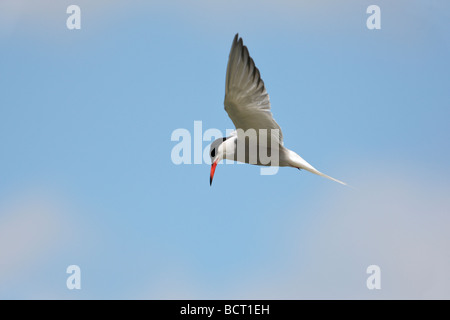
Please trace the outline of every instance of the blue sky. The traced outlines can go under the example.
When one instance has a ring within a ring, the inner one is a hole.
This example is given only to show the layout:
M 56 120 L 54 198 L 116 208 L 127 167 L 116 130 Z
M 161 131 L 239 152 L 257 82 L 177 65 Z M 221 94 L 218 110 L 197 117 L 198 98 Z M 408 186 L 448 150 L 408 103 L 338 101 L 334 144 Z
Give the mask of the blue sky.
M 446 226 L 450 223 L 449 176 L 450 61 L 450 6 L 442 1 L 314 1 L 216 1 L 138 1 L 132 5 L 124 1 L 33 2 L 5 0 L 0 6 L 0 166 L 0 299 L 56 298 L 60 299 L 97 298 L 153 299 L 282 298 L 449 298 L 450 239 Z M 258 167 L 244 165 L 218 166 L 213 187 L 209 187 L 209 165 L 173 165 L 170 156 L 175 143 L 169 137 L 178 127 L 193 131 L 194 121 L 202 121 L 204 130 L 215 127 L 223 132 L 233 126 L 223 107 L 225 70 L 232 39 L 239 31 L 262 75 L 270 96 L 274 116 L 284 132 L 285 144 L 321 171 L 353 185 L 350 189 L 309 173 L 283 168 L 274 176 L 260 176 Z M 371 291 L 366 288 L 366 268 L 375 263 L 382 269 L 382 290 Z M 66 268 L 73 263 L 81 266 L 82 290 L 66 289 Z M 381 30 L 366 29 L 366 8 L 373 3 L 381 7 Z M 77 3 L 81 9 L 81 30 L 66 29 L 66 7 Z

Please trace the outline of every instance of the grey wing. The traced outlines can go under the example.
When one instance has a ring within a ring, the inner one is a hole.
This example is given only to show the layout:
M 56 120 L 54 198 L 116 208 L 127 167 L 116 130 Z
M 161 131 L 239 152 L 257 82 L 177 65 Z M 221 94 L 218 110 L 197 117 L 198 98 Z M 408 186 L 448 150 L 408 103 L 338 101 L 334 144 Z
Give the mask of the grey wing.
M 282 145 L 283 141 L 282 133 L 280 127 L 273 118 L 270 105 L 269 96 L 265 88 L 264 83 L 260 76 L 260 73 L 249 53 L 247 47 L 243 45 L 242 39 L 236 34 L 230 51 L 226 76 L 225 99 L 224 103 L 226 111 L 237 129 L 242 129 L 245 131 L 252 128 L 258 132 L 261 129 L 277 129 L 271 131 L 273 137 Z

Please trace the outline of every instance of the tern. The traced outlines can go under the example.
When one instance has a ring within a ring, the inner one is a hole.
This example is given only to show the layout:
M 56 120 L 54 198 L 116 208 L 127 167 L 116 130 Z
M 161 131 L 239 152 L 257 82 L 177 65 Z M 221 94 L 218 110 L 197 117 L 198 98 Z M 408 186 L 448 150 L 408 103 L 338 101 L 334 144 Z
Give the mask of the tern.
M 269 97 L 259 71 L 250 55 L 247 47 L 243 44 L 243 40 L 236 33 L 231 48 L 226 73 L 225 96 L 224 103 L 225 109 L 236 128 L 229 137 L 216 139 L 211 145 L 210 150 L 211 163 L 210 180 L 211 186 L 217 165 L 221 160 L 226 159 L 258 165 L 288 167 L 302 169 L 345 185 L 347 184 L 321 172 L 316 169 L 295 152 L 284 147 L 281 129 L 273 117 Z M 256 146 L 252 149 L 249 137 L 245 133 L 250 131 L 256 134 Z M 277 156 L 275 162 L 263 161 L 261 154 Z M 265 135 L 260 134 L 265 130 Z M 244 148 L 238 148 L 241 144 Z

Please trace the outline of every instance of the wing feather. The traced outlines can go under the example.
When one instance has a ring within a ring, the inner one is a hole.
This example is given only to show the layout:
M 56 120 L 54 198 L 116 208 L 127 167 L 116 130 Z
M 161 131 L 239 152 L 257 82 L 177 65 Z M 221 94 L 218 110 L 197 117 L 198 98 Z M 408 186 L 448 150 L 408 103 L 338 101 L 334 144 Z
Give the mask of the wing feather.
M 249 129 L 254 129 L 258 132 L 261 129 L 277 129 L 275 137 L 273 132 L 272 137 L 277 139 L 278 143 L 283 144 L 283 139 L 281 129 L 273 118 L 269 97 L 259 71 L 249 53 L 248 49 L 243 43 L 242 39 L 236 34 L 230 51 L 226 75 L 225 98 L 224 103 L 227 113 L 237 129 L 242 129 L 245 131 Z

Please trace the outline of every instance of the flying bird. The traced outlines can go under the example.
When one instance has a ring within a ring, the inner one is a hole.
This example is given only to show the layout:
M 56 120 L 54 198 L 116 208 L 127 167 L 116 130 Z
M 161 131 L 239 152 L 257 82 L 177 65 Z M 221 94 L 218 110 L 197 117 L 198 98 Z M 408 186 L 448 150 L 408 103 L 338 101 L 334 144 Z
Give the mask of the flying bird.
M 211 145 L 210 150 L 211 163 L 210 180 L 211 186 L 217 165 L 221 160 L 226 159 L 257 165 L 288 167 L 302 169 L 345 185 L 346 183 L 331 177 L 317 170 L 296 153 L 284 147 L 281 129 L 273 117 L 269 97 L 259 71 L 249 53 L 241 38 L 236 33 L 231 48 L 226 72 L 225 95 L 224 103 L 225 109 L 236 128 L 229 137 L 216 139 Z M 267 162 L 268 158 L 275 161 Z

